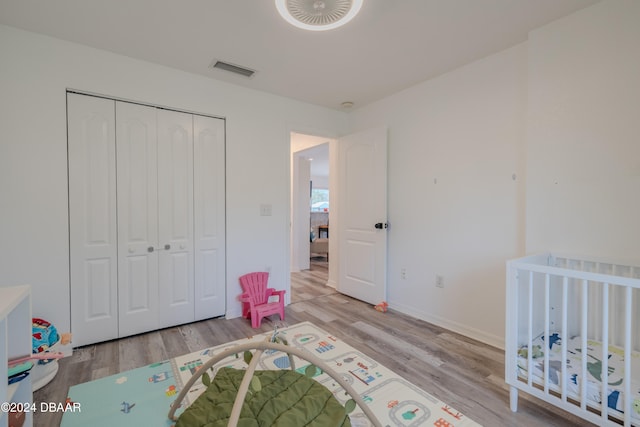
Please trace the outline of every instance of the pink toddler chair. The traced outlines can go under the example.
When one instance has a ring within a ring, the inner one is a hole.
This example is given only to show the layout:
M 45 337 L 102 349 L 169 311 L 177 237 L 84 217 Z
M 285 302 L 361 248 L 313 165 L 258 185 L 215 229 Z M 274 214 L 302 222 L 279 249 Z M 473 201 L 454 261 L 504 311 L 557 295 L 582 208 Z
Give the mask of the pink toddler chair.
M 243 275 L 239 279 L 243 292 L 240 298 L 242 305 L 242 315 L 246 318 L 251 317 L 252 328 L 259 328 L 261 323 L 262 318 L 274 314 L 279 314 L 281 320 L 285 319 L 284 310 L 284 298 L 285 290 L 276 291 L 275 289 L 267 287 L 269 272 L 254 272 Z M 270 302 L 269 300 L 271 296 L 277 296 L 278 300 Z

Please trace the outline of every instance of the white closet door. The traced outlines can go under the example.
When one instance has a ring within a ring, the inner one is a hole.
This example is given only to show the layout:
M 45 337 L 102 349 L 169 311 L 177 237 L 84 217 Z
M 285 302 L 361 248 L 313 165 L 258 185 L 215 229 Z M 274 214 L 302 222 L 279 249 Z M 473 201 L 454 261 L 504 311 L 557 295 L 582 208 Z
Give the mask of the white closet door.
M 119 333 L 121 337 L 151 330 L 158 329 L 158 226 L 157 171 L 157 127 L 156 109 L 135 104 L 116 101 L 117 184 L 118 220 L 118 281 Z
M 74 345 L 80 346 L 94 342 L 118 338 L 116 196 L 115 101 L 68 93 L 68 140 L 69 186 L 71 307 L 71 323 Z
M 194 321 L 194 254 L 193 185 L 193 116 L 189 114 L 165 110 L 158 110 L 158 202 L 159 242 L 159 327 L 166 327 Z
M 194 187 L 195 201 L 194 205 L 195 235 L 195 320 L 199 320 L 224 315 L 226 306 L 225 239 L 225 129 L 224 120 L 194 115 Z

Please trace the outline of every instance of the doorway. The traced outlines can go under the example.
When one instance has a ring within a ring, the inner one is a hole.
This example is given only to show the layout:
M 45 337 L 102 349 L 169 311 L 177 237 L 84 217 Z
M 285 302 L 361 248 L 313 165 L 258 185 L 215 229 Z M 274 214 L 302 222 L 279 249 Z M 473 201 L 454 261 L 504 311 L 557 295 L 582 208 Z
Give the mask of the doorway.
M 327 227 L 329 264 L 327 285 L 341 293 L 375 304 L 386 299 L 386 279 L 387 217 L 387 127 L 380 127 L 361 131 L 333 140 L 325 138 L 291 133 L 292 184 L 291 245 L 291 272 L 309 269 L 310 241 L 311 222 L 310 197 L 312 188 L 311 165 L 314 161 L 308 150 L 326 144 L 329 149 L 329 190 L 330 198 Z
M 331 212 L 331 188 L 333 184 L 331 174 L 331 150 L 336 140 L 329 138 L 292 132 L 290 136 L 292 181 L 291 192 L 291 272 L 298 276 L 303 273 L 302 277 L 315 271 L 319 274 L 314 276 L 313 285 L 317 287 L 327 285 L 331 286 L 332 269 L 331 262 L 331 248 L 333 244 L 331 230 L 332 219 Z M 292 301 L 296 300 L 295 290 L 292 288 Z M 292 275 L 292 283 L 298 279 Z M 322 278 L 320 284 L 318 278 Z

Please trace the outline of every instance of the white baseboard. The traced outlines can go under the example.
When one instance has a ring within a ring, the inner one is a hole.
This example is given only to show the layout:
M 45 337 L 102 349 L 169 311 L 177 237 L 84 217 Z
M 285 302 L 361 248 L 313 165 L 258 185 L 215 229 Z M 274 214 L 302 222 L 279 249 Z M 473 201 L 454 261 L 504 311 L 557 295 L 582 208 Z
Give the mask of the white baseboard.
M 240 310 L 234 309 L 235 310 L 230 310 L 226 311 L 225 316 L 226 319 L 231 319 L 235 318 L 240 317 L 242 316 L 242 312 L 240 308 Z
M 470 326 L 451 321 L 443 318 L 419 311 L 405 305 L 390 301 L 389 303 L 389 307 L 403 313 L 435 325 L 452 331 L 500 349 L 504 350 L 505 346 L 504 337 L 496 336 L 477 329 Z

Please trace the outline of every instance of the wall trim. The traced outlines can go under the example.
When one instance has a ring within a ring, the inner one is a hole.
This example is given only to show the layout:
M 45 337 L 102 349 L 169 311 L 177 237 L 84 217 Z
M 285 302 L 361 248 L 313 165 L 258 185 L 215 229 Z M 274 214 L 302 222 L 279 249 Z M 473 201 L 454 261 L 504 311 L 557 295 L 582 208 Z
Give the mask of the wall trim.
M 399 303 L 390 301 L 389 304 L 389 308 L 394 309 L 400 312 L 443 328 L 447 329 L 465 336 L 479 341 L 502 350 L 505 349 L 504 337 L 501 337 L 493 335 L 472 327 L 448 320 L 438 316 L 431 315 L 427 313 L 420 311 Z

